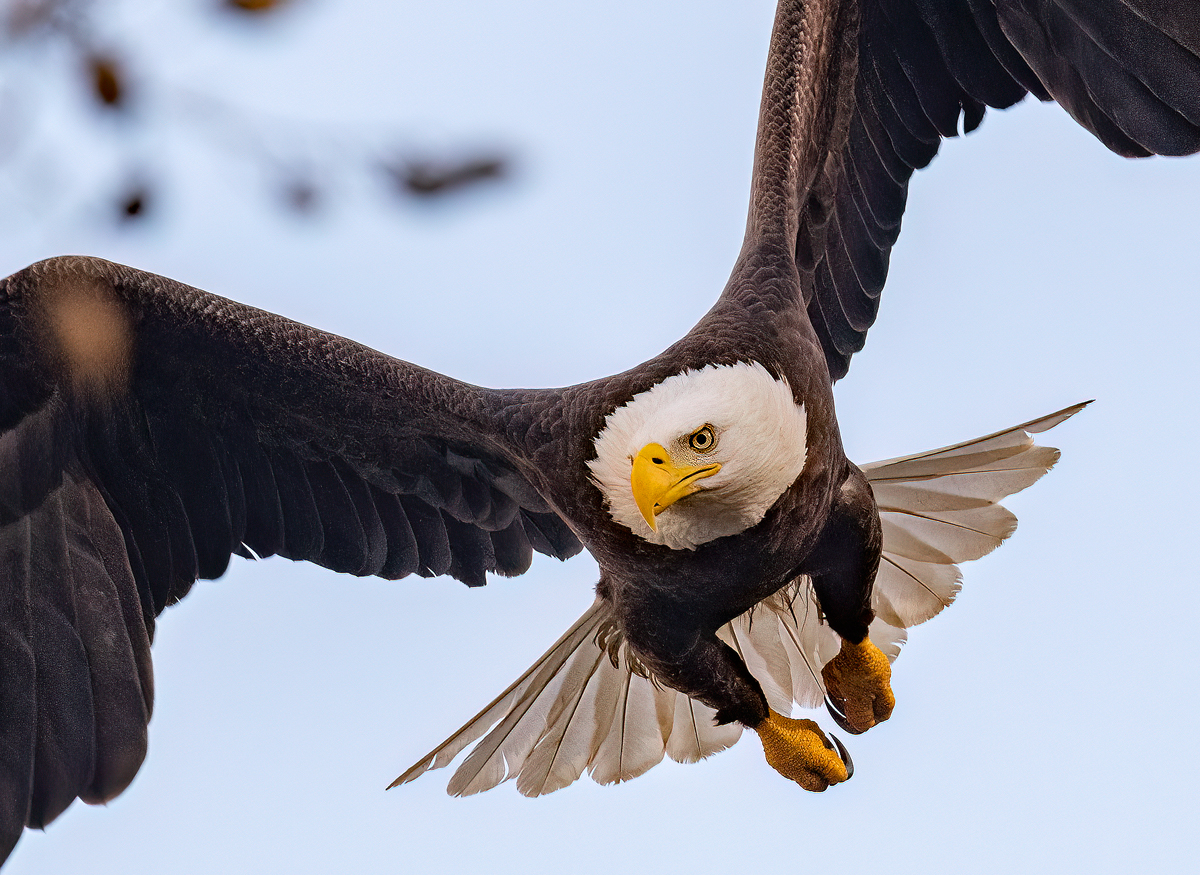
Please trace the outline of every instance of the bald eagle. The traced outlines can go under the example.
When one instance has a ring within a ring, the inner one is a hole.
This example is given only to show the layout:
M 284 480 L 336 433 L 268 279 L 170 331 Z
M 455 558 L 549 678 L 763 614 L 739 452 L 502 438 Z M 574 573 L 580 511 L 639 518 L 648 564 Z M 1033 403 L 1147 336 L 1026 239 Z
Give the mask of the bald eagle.
M 232 556 L 284 556 L 363 576 L 449 575 L 470 585 L 527 570 L 534 551 L 564 559 L 586 548 L 601 566 L 596 602 L 530 670 L 452 738 L 396 780 L 409 780 L 481 740 L 451 781 L 452 792 L 476 792 L 513 776 L 524 793 L 548 792 L 589 771 L 600 780 L 625 780 L 666 757 L 691 761 L 730 744 L 745 727 L 757 731 L 770 765 L 805 788 L 819 790 L 849 777 L 849 756 L 812 721 L 790 718 L 791 704 L 827 705 L 846 731 L 864 732 L 891 714 L 890 664 L 904 628 L 936 614 L 958 588 L 957 563 L 981 556 L 1012 532 L 1013 518 L 995 502 L 1038 479 L 1056 455 L 1031 440 L 1077 407 L 951 447 L 860 468 L 844 457 L 831 394 L 873 322 L 912 172 L 930 162 L 942 138 L 977 127 L 987 107 L 1007 107 L 1028 94 L 1058 101 L 1109 148 L 1126 156 L 1200 151 L 1200 22 L 1185 2 L 981 2 L 781 2 L 769 51 L 745 242 L 718 302 L 685 337 L 651 360 L 615 376 L 561 389 L 493 390 L 465 384 L 345 340 L 150 274 L 95 259 L 59 257 L 0 281 L 0 854 L 8 854 L 25 826 L 43 827 L 77 797 L 96 803 L 120 794 L 142 763 L 152 696 L 149 646 L 156 616 L 200 579 L 222 575 Z

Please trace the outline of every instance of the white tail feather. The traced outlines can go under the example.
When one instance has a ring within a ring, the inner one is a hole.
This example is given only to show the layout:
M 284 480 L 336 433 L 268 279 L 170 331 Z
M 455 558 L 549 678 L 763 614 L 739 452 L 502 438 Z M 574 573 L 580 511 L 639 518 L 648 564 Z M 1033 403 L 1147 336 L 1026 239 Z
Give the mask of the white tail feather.
M 589 771 L 593 779 L 602 784 L 610 784 L 636 777 L 661 761 L 665 753 L 666 741 L 661 731 L 656 700 L 660 692 L 653 683 L 641 676 L 625 671 L 620 686 L 613 720 L 589 763 Z M 670 691 L 672 699 L 680 694 Z
M 694 762 L 733 745 L 741 735 L 740 725 L 715 726 L 713 709 L 646 678 L 619 635 L 608 607 L 598 599 L 536 663 L 480 713 L 390 785 L 409 782 L 432 768 L 443 768 L 474 742 L 482 738 L 451 778 L 448 789 L 454 796 L 478 793 L 516 776 L 518 791 L 534 797 L 565 787 L 587 771 L 598 783 L 612 783 L 635 778 L 667 757 L 679 762 Z M 883 555 L 872 598 L 876 616 L 869 637 L 894 661 L 910 627 L 929 619 L 951 603 L 960 589 L 959 563 L 979 558 L 999 546 L 1015 529 L 1016 518 L 996 502 L 1038 480 L 1058 459 L 1058 450 L 1035 445 L 1031 435 L 1055 426 L 1085 406 L 1081 404 L 994 434 L 941 449 L 862 466 L 879 506 L 883 532 Z M 775 710 L 788 714 L 795 705 L 819 707 L 825 694 L 820 670 L 839 650 L 840 638 L 824 623 L 809 579 L 801 578 L 720 629 L 717 634 L 740 654 Z
M 528 703 L 544 692 L 550 679 L 585 640 L 593 640 L 605 618 L 603 604 L 597 601 L 567 631 L 555 644 L 520 677 L 483 710 L 420 761 L 407 770 L 391 784 L 389 788 L 414 780 L 432 768 L 446 767 L 464 750 L 483 735 L 497 722 L 516 724 L 529 712 Z M 482 789 L 489 789 L 507 777 L 502 773 L 498 779 Z M 517 712 L 521 712 L 515 721 L 511 720 Z
M 1036 445 L 1031 435 L 1055 426 L 1084 407 L 1081 403 L 1042 418 L 971 441 L 931 451 L 861 466 L 878 503 L 883 531 L 883 555 L 874 587 L 872 604 L 879 622 L 901 629 L 926 621 L 952 602 L 961 587 L 961 575 L 956 564 L 982 557 L 1000 545 L 1016 528 L 1016 518 L 997 502 L 1033 484 L 1050 469 L 1060 456 L 1056 449 Z

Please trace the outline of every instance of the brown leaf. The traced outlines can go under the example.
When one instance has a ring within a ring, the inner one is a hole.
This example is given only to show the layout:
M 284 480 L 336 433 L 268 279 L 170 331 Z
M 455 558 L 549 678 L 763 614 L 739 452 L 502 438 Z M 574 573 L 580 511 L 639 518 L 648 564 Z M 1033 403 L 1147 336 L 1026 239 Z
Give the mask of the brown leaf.
M 430 197 L 469 187 L 484 180 L 501 178 L 508 171 L 508 161 L 501 156 L 481 156 L 476 158 L 459 161 L 411 161 L 401 164 L 386 166 L 387 170 L 408 193 L 422 197 Z
M 118 63 L 113 58 L 100 55 L 93 55 L 88 60 L 88 68 L 93 95 L 97 101 L 106 106 L 115 108 L 121 104 L 125 95 L 122 72 Z
M 147 186 L 136 182 L 123 192 L 118 201 L 119 218 L 123 221 L 135 221 L 145 218 L 150 192 Z
M 226 0 L 226 7 L 234 11 L 250 14 L 260 14 L 272 11 L 287 4 L 290 0 Z

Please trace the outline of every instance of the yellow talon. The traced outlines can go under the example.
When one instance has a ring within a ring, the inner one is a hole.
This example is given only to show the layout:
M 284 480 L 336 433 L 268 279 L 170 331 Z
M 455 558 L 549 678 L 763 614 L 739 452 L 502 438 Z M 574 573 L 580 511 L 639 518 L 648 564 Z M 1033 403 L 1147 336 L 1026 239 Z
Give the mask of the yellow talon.
M 867 637 L 856 645 L 844 639 L 840 651 L 821 671 L 829 697 L 845 717 L 852 731 L 862 732 L 889 718 L 895 705 L 895 699 L 890 686 L 891 669 L 888 659 Z
M 821 792 L 831 785 L 847 780 L 848 774 L 847 768 L 817 724 L 811 720 L 788 718 L 770 709 L 768 717 L 757 726 L 756 730 L 763 744 L 766 760 L 776 771 L 810 791 Z

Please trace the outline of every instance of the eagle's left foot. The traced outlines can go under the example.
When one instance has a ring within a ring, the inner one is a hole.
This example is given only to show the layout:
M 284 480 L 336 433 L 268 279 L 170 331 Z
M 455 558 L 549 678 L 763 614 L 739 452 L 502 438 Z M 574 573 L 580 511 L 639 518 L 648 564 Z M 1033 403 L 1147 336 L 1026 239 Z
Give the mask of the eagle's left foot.
M 860 733 L 889 718 L 895 705 L 895 699 L 890 686 L 891 669 L 888 659 L 867 637 L 859 645 L 843 640 L 840 652 L 821 670 L 828 695 L 827 702 L 831 714 L 842 728 L 849 732 Z
M 853 765 L 844 747 L 835 738 L 836 750 L 814 721 L 803 719 L 792 719 L 769 709 L 768 717 L 755 728 L 762 742 L 767 762 L 778 772 L 808 790 L 818 792 L 825 790 L 828 786 L 845 781 L 852 775 Z

